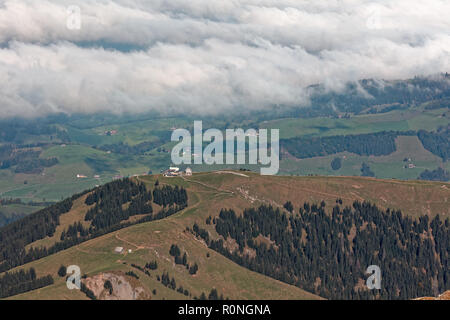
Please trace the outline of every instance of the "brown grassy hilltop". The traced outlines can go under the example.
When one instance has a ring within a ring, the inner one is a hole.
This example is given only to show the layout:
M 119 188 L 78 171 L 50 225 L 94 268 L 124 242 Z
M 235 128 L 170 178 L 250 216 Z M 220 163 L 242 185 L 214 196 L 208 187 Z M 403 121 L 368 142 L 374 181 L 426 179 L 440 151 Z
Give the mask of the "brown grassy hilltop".
M 213 227 L 204 223 L 208 216 L 217 216 L 221 208 L 233 208 L 237 213 L 248 207 L 263 204 L 281 206 L 290 199 L 296 212 L 305 201 L 313 203 L 325 200 L 328 209 L 332 207 L 338 198 L 342 199 L 344 205 L 351 205 L 354 200 L 369 200 L 381 207 L 400 209 L 405 214 L 416 217 L 422 214 L 450 216 L 450 184 L 439 182 L 384 180 L 358 177 L 332 177 L 310 176 L 306 177 L 262 176 L 251 172 L 231 171 L 203 172 L 187 177 L 163 177 L 159 175 L 142 176 L 134 178 L 152 187 L 157 179 L 160 184 L 181 185 L 188 191 L 189 203 L 187 208 L 167 218 L 135 225 L 98 237 L 15 269 L 34 267 L 38 276 L 51 274 L 56 281 L 53 285 L 12 297 L 12 299 L 87 299 L 83 293 L 77 290 L 68 290 L 64 279 L 56 275 L 60 266 L 78 265 L 87 283 L 95 283 L 100 278 L 111 278 L 124 284 L 123 292 L 130 296 L 137 292 L 136 297 L 145 297 L 149 299 L 184 299 L 199 296 L 203 292 L 207 293 L 213 288 L 230 299 L 320 299 L 316 295 L 244 268 L 210 249 L 185 229 L 196 223 L 207 229 L 215 237 Z M 85 196 L 76 200 L 71 210 L 61 216 L 55 235 L 38 241 L 28 246 L 49 246 L 56 242 L 65 228 L 77 221 L 88 224 L 83 218 L 88 208 L 84 202 Z M 176 265 L 169 253 L 170 246 L 175 243 L 187 254 L 189 262 L 198 264 L 199 268 L 197 274 L 191 276 L 183 265 Z M 176 279 L 177 285 L 189 289 L 191 297 L 165 287 L 156 278 L 164 272 Z M 147 275 L 130 265 L 143 266 L 154 259 L 158 262 L 158 269 Z M 125 275 L 131 270 L 138 275 L 139 279 Z M 114 249 L 119 246 L 124 248 L 123 253 L 115 253 Z M 98 295 L 104 297 L 109 296 L 97 287 Z

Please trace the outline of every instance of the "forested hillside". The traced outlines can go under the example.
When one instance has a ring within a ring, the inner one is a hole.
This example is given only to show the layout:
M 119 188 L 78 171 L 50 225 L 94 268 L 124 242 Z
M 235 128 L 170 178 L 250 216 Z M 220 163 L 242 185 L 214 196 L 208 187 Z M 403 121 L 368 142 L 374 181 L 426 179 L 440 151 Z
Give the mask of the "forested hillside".
M 345 151 L 351 152 L 360 155 L 373 155 L 377 156 L 390 154 L 396 150 L 395 139 L 399 133 L 397 132 L 380 132 L 380 133 L 356 135 L 337 136 L 318 138 L 296 138 L 281 140 L 281 146 L 285 148 L 291 154 L 297 158 L 301 159 L 327 155 L 334 154 Z
M 25 214 L 18 213 L 14 213 L 7 215 L 4 213 L 0 211 L 0 227 L 1 227 L 19 219 L 25 217 Z
M 155 187 L 153 193 L 157 195 L 157 202 L 161 201 L 161 209 L 153 215 L 152 200 L 152 192 L 148 190 L 144 184 L 127 179 L 121 179 L 74 196 L 8 225 L 0 229 L 0 272 L 6 271 L 10 269 L 55 253 L 85 241 L 116 230 L 135 224 L 167 217 L 187 207 L 187 195 L 185 189 L 177 187 L 165 186 L 162 193 L 159 187 Z M 31 247 L 27 251 L 26 246 L 46 237 L 53 237 L 56 229 L 60 222 L 59 217 L 71 209 L 74 200 L 89 192 L 85 202 L 90 208 L 85 212 L 84 220 L 89 222 L 89 226 L 85 227 L 79 222 L 70 225 L 63 232 L 59 240 L 50 247 Z M 129 217 L 140 215 L 138 220 L 128 221 Z
M 292 284 L 330 299 L 409 299 L 420 296 L 435 295 L 448 289 L 450 285 L 449 252 L 450 245 L 449 218 L 442 220 L 438 214 L 432 219 L 425 215 L 416 220 L 406 216 L 397 210 L 381 210 L 376 206 L 368 202 L 354 202 L 352 207 L 341 207 L 338 199 L 330 214 L 326 213 L 324 201 L 320 205 L 305 203 L 293 216 L 269 206 L 245 209 L 241 216 L 236 214 L 234 210 L 222 209 L 218 218 L 214 219 L 216 232 L 224 238 L 212 240 L 207 232 L 194 224 L 192 231 L 206 242 L 208 246 L 243 266 L 287 283 Z M 367 291 L 364 284 L 366 267 L 376 265 L 381 268 L 383 277 L 383 290 Z M 238 245 L 236 249 L 230 249 L 230 240 Z
M 434 132 L 429 132 L 422 130 L 418 132 L 418 136 L 424 147 L 431 152 L 436 155 L 440 157 L 446 162 L 450 157 L 450 125 L 446 128 L 442 128 Z
M 30 268 L 32 269 L 26 271 L 22 270 L 16 272 L 6 273 L 0 277 L 0 298 L 4 298 L 10 296 L 15 295 L 33 290 L 44 287 L 50 285 L 54 283 L 52 276 L 48 275 L 41 278 L 37 278 L 35 268 Z
M 310 89 L 312 93 L 312 105 L 324 106 L 328 106 L 343 112 L 349 112 L 358 113 L 369 108 L 368 112 L 376 112 L 375 109 L 370 109 L 375 106 L 385 106 L 383 112 L 387 112 L 395 108 L 404 108 L 427 101 L 445 99 L 450 96 L 450 75 L 446 73 L 440 76 L 433 78 L 416 77 L 407 81 L 379 81 L 372 79 L 367 79 L 352 83 L 347 84 L 346 88 L 338 92 L 328 92 L 322 85 L 312 86 Z
M 41 173 L 45 168 L 54 166 L 58 163 L 58 159 L 53 157 L 46 159 L 39 158 L 41 151 L 30 148 L 26 146 L 17 146 L 8 144 L 8 145 L 0 146 L 0 169 L 7 169 L 15 166 L 14 173 L 25 173 L 29 174 L 36 173 Z
M 416 132 L 412 131 L 396 132 L 391 131 L 368 134 L 352 135 L 345 135 L 325 137 L 305 137 L 286 139 L 280 141 L 281 146 L 285 148 L 289 153 L 297 158 L 302 159 L 329 155 L 347 151 L 362 156 L 375 156 L 388 155 L 396 151 L 395 138 L 399 136 L 417 135 L 426 150 L 442 158 L 444 162 L 448 160 L 450 156 L 450 129 L 447 127 L 430 132 L 423 130 Z
M 155 299 L 227 298 L 236 299 L 268 298 L 313 299 L 320 297 L 342 299 L 407 299 L 422 296 L 434 296 L 448 289 L 449 221 L 449 185 L 443 182 L 383 180 L 359 177 L 295 177 L 263 176 L 247 171 L 220 171 L 181 177 L 164 177 L 160 175 L 147 175 L 129 179 L 120 179 L 82 193 L 0 228 L 0 279 L 3 284 L 2 294 L 11 298 L 100 299 L 118 296 L 117 280 L 145 290 L 145 297 Z M 62 270 L 70 265 L 80 265 L 83 277 L 82 292 L 67 290 Z M 368 291 L 365 285 L 367 267 L 372 264 L 379 265 L 382 271 L 382 290 Z M 94 282 L 112 280 L 114 285 L 96 289 Z M 36 278 L 29 273 L 32 267 L 36 270 Z

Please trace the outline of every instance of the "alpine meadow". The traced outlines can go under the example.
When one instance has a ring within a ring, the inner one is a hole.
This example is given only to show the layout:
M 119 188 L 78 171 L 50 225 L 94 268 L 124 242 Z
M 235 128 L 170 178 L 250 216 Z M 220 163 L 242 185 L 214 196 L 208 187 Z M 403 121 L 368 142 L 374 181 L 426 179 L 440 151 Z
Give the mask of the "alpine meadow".
M 311 308 L 315 314 L 339 309 L 358 318 L 386 300 L 410 301 L 402 313 L 427 308 L 415 300 L 450 300 L 450 2 L 445 0 L 338 0 L 190 0 L 0 0 L 0 271 L 0 300 L 17 311 L 17 300 L 81 300 L 83 313 L 92 313 L 84 306 L 116 316 L 141 307 L 171 319 L 276 319 Z M 140 304 L 99 306 L 89 300 L 143 300 Z M 363 300 L 379 301 L 361 305 L 367 310 L 360 314 L 353 308 Z M 59 317 L 64 316 L 48 305 L 47 311 Z

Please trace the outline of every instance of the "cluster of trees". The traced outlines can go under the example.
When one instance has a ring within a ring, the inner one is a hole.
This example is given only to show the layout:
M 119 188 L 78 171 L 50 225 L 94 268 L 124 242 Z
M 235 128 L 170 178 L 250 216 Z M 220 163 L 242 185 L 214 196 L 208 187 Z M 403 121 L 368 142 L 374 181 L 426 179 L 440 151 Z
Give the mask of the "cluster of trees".
M 104 289 L 108 290 L 109 294 L 111 295 L 113 292 L 113 287 L 111 282 L 109 281 L 111 280 L 106 280 L 104 284 Z
M 345 151 L 354 153 L 363 156 L 368 156 L 372 155 L 376 156 L 387 155 L 396 151 L 395 138 L 400 135 L 417 135 L 425 149 L 440 157 L 446 162 L 450 157 L 450 127 L 443 127 L 434 132 L 430 132 L 423 130 L 417 132 L 411 131 L 400 132 L 394 131 L 354 135 L 344 135 L 324 137 L 299 137 L 280 140 L 281 146 L 285 148 L 289 153 L 297 158 L 301 159 L 334 154 Z M 332 170 L 338 170 L 341 166 L 341 159 L 337 157 L 332 160 L 331 164 Z
M 382 105 L 394 105 L 398 108 L 403 108 L 406 106 L 417 105 L 427 101 L 443 99 L 450 97 L 450 86 L 448 82 L 449 74 L 442 74 L 441 77 L 434 78 L 418 77 L 409 80 L 401 81 L 385 81 L 381 82 L 376 80 L 368 79 L 348 83 L 345 89 L 338 92 L 329 91 L 322 85 L 318 85 L 309 87 L 311 94 L 311 105 L 315 108 L 323 108 L 327 106 L 342 112 L 346 112 L 359 113 L 370 107 Z M 360 93 L 365 91 L 365 95 Z
M 129 179 L 130 178 L 126 178 L 113 181 L 95 189 L 86 197 L 85 204 L 89 206 L 95 204 L 99 205 L 103 202 L 110 202 L 110 199 L 116 199 L 122 203 L 122 204 L 131 201 L 132 198 L 140 193 L 148 191 L 147 190 L 144 184 L 138 184 Z
M 46 159 L 37 158 L 39 159 L 33 159 L 26 161 L 19 161 L 19 162 L 15 169 L 15 173 L 37 174 L 42 172 L 45 168 L 51 167 L 59 163 L 58 159 L 54 157 Z
M 165 142 L 158 139 L 154 141 L 148 141 L 133 145 L 124 144 L 122 141 L 116 144 L 111 144 L 103 145 L 96 148 L 105 151 L 110 151 L 114 153 L 122 154 L 127 155 L 140 155 L 161 145 L 165 143 Z
M 203 291 L 200 296 L 201 297 L 194 297 L 195 300 L 225 300 L 222 293 L 219 297 L 219 294 L 217 290 L 217 289 L 213 288 L 208 295 L 207 297 Z M 227 299 L 228 301 L 228 298 Z
M 342 165 L 342 161 L 340 157 L 336 157 L 331 161 L 331 165 L 330 163 L 332 169 L 335 170 L 335 171 L 340 169 Z
M 38 159 L 41 152 L 36 150 L 30 149 L 19 149 L 15 146 L 11 145 L 8 145 L 1 147 L 0 156 L 1 154 L 1 164 L 0 169 L 7 169 L 14 166 L 21 164 L 19 163 L 27 162 Z
M 91 290 L 82 282 L 81 281 L 80 287 L 80 291 L 83 292 L 86 296 L 92 300 L 96 300 L 97 298 L 92 290 Z
M 129 276 L 133 277 L 137 279 L 139 279 L 139 277 L 136 273 L 131 270 L 129 272 L 128 270 L 125 274 Z
M 85 221 L 92 221 L 91 226 L 94 231 L 103 230 L 115 225 L 135 215 L 146 215 L 154 213 L 151 205 L 151 201 L 164 207 L 160 212 L 153 216 L 148 217 L 145 221 L 153 219 L 161 219 L 178 211 L 187 207 L 187 192 L 183 187 L 165 185 L 161 187 L 157 186 L 151 193 L 143 183 L 135 183 L 130 179 L 126 178 L 121 180 L 117 180 L 96 189 L 86 198 L 85 203 L 90 206 L 95 205 L 86 212 Z M 127 205 L 126 209 L 123 208 Z
M 280 142 L 281 146 L 286 149 L 289 153 L 297 158 L 301 159 L 334 154 L 345 151 L 354 153 L 360 155 L 370 156 L 371 155 L 378 156 L 391 154 L 396 150 L 395 139 L 400 133 L 391 131 L 385 132 L 354 135 L 346 135 L 323 137 L 299 137 L 287 139 L 282 139 Z M 402 132 L 401 135 L 412 134 L 408 132 Z
M 441 129 L 434 132 L 429 132 L 422 130 L 420 130 L 417 135 L 425 149 L 440 157 L 446 162 L 450 157 L 450 126 Z
M 183 286 L 179 286 L 181 287 L 178 287 L 176 291 L 179 293 L 180 293 L 186 296 L 190 296 L 190 293 L 188 289 L 183 288 Z
M 186 190 L 182 187 L 177 186 L 173 187 L 169 185 L 165 185 L 161 187 L 156 187 L 153 191 L 153 201 L 157 204 L 165 207 L 170 206 L 174 204 L 186 207 L 187 205 L 187 194 Z
M 151 261 L 147 263 L 146 262 L 145 268 L 152 270 L 156 270 L 158 267 L 157 261 L 156 260 L 152 260 L 154 261 Z
M 64 131 L 57 126 L 41 119 L 38 120 L 34 119 L 23 119 L 15 118 L 17 119 L 0 120 L 0 142 L 22 144 L 27 138 L 27 136 L 49 136 L 51 140 L 61 135 L 63 136 Z
M 137 184 L 129 179 L 124 179 L 112 182 L 96 189 L 87 196 L 85 202 L 89 205 L 95 205 L 85 214 L 85 220 L 88 221 L 92 220 L 90 228 L 84 228 L 81 222 L 77 222 L 69 226 L 68 229 L 63 231 L 59 241 L 49 248 L 43 247 L 37 248 L 31 247 L 26 254 L 24 248 L 24 258 L 16 261 L 16 266 L 33 260 L 38 259 L 71 247 L 87 240 L 127 227 L 131 225 L 155 220 L 162 219 L 175 213 L 184 208 L 176 205 L 161 209 L 157 214 L 153 215 L 147 213 L 152 213 L 150 202 L 152 197 L 150 193 L 143 184 Z M 132 222 L 124 220 L 135 214 L 148 214 L 141 218 Z M 5 261 L 4 265 L 0 264 L 0 270 L 7 270 L 14 265 L 7 261 Z M 52 236 L 55 231 L 53 227 L 47 236 Z M 73 196 L 71 200 L 79 197 L 85 193 Z M 128 209 L 121 209 L 127 204 Z M 35 242 L 34 240 L 26 243 Z
M 59 216 L 64 213 L 68 212 L 72 208 L 73 198 L 69 198 L 65 200 L 27 216 L 22 219 L 13 222 L 1 228 L 0 229 L 0 272 L 6 271 L 10 269 L 42 257 L 43 252 L 31 250 L 26 251 L 25 246 L 33 242 L 44 238 L 53 236 L 57 226 L 59 225 Z
M 211 225 L 212 221 L 215 225 L 215 220 L 213 219 L 211 215 L 207 217 L 205 221 L 207 225 Z
M 352 207 L 343 208 L 337 203 L 330 212 L 325 213 L 325 202 L 320 205 L 306 203 L 299 209 L 298 214 L 287 214 L 270 206 L 246 209 L 239 217 L 233 210 L 222 209 L 216 221 L 216 232 L 223 237 L 215 241 L 202 236 L 209 233 L 197 226 L 192 229 L 196 235 L 203 238 L 210 248 L 217 251 L 241 265 L 284 282 L 295 285 L 326 298 L 335 299 L 409 299 L 421 296 L 432 296 L 449 289 L 450 282 L 449 253 L 450 244 L 449 219 L 442 220 L 438 214 L 432 219 L 425 215 L 415 219 L 404 215 L 398 210 L 383 210 L 368 202 L 354 202 Z M 366 279 L 365 270 L 370 265 L 380 266 L 382 273 L 381 290 L 370 290 L 357 284 Z M 238 244 L 238 249 L 232 252 L 223 245 L 230 238 Z M 271 244 L 257 240 L 260 235 L 271 239 Z M 252 255 L 244 254 L 244 248 L 253 251 Z
M 418 178 L 421 180 L 443 181 L 450 181 L 450 172 L 449 172 L 440 167 L 436 169 L 431 171 L 427 169 L 420 174 Z
M 362 163 L 361 170 L 360 168 L 361 173 L 361 176 L 370 177 L 374 177 L 375 175 L 375 174 L 366 163 Z
M 176 281 L 174 277 L 170 278 L 169 273 L 164 271 L 161 277 L 161 283 L 165 286 L 171 289 L 175 290 L 176 288 Z
M 294 207 L 291 201 L 287 201 L 283 206 L 288 212 L 292 213 L 294 209 Z
M 169 250 L 169 254 L 175 257 L 175 256 L 179 256 L 181 253 L 181 251 L 177 245 L 172 244 Z
M 12 222 L 20 219 L 26 216 L 26 214 L 22 213 L 14 213 L 6 214 L 0 211 L 0 227 L 4 226 Z
M 138 221 L 143 222 L 165 218 L 183 209 L 187 206 L 187 193 L 184 188 L 168 186 L 156 187 L 153 192 L 148 191 L 145 185 L 140 183 L 136 183 L 126 177 L 125 179 L 114 181 L 97 189 L 86 198 L 86 205 L 95 205 L 87 211 L 85 218 L 86 221 L 91 221 L 90 234 L 97 234 L 118 226 L 130 217 L 136 215 L 147 215 Z M 154 214 L 151 204 L 153 198 L 153 202 L 165 206 L 158 213 Z
M 165 207 L 155 214 L 151 205 L 152 193 L 148 190 L 144 184 L 135 182 L 130 179 L 127 178 L 114 181 L 96 189 L 86 197 L 85 203 L 93 207 L 88 210 L 85 216 L 85 221 L 92 221 L 88 230 L 89 235 L 84 237 L 81 231 L 79 238 L 66 238 L 63 242 L 54 244 L 60 247 L 69 247 L 81 242 L 131 225 L 165 218 L 183 209 L 187 206 L 187 195 L 183 188 L 173 187 L 170 186 L 164 190 L 169 190 L 174 198 L 181 198 L 185 199 L 185 204 L 180 205 L 171 203 L 169 207 Z M 135 215 L 144 215 L 143 217 L 133 222 L 125 221 L 130 217 Z M 178 193 L 182 193 L 181 197 Z
M 433 100 L 427 103 L 425 107 L 425 110 L 432 110 L 444 108 L 450 108 L 450 97 L 447 97 L 445 98 Z
M 152 214 L 151 204 L 152 194 L 146 189 L 145 185 L 136 183 L 127 178 L 109 183 L 92 191 L 86 198 L 86 204 L 94 207 L 86 213 L 87 221 L 92 220 L 91 227 L 85 228 L 78 222 L 69 226 L 62 234 L 60 240 L 50 247 L 30 247 L 27 251 L 25 247 L 30 244 L 46 237 L 52 237 L 59 223 L 59 216 L 72 208 L 72 201 L 91 191 L 86 191 L 18 220 L 0 228 L 0 273 L 15 267 L 44 257 L 69 248 L 82 242 L 131 225 L 164 218 L 173 214 L 184 208 L 186 205 L 172 205 L 167 208 L 162 208 L 157 214 Z M 134 214 L 147 214 L 142 218 L 132 222 L 123 220 Z M 173 188 L 184 195 L 177 197 L 186 199 L 187 204 L 187 196 L 184 189 Z M 127 205 L 127 210 L 121 207 Z
M 162 281 L 160 282 L 165 286 L 170 289 L 175 290 L 180 293 L 185 295 L 186 296 L 190 296 L 190 294 L 189 290 L 185 289 L 181 286 L 177 288 L 177 286 L 175 278 L 170 278 L 169 273 L 167 272 L 163 272 L 162 276 L 157 278 L 158 281 Z
M 202 239 L 209 245 L 210 241 L 210 239 L 208 231 L 204 229 L 199 227 L 197 223 L 194 223 L 192 230 L 194 234 L 201 238 Z M 188 227 L 185 229 L 189 232 L 190 231 L 189 227 Z
M 384 107 L 376 106 L 372 107 L 368 110 L 367 111 L 368 114 L 374 114 L 385 113 L 396 110 L 403 110 L 408 109 L 409 106 L 405 104 L 395 103 L 392 104 L 388 106 L 382 106 Z
M 142 272 L 146 275 L 150 277 L 151 277 L 151 275 L 148 269 L 146 268 L 148 267 L 142 267 L 133 263 L 131 263 L 131 266 Z
M 28 148 L 20 148 L 14 145 L 5 145 L 0 147 L 0 169 L 7 169 L 15 166 L 15 173 L 23 173 L 32 174 L 41 173 L 44 168 L 52 166 L 58 164 L 58 159 L 54 157 L 46 159 L 39 158 L 41 151 L 36 150 Z
M 91 233 L 116 225 L 132 216 L 139 214 L 149 214 L 153 212 L 151 204 L 152 196 L 143 183 L 135 183 L 130 179 L 127 178 L 114 181 L 96 189 L 86 199 L 84 203 L 95 206 L 89 209 L 85 216 L 85 221 L 91 221 Z M 124 209 L 124 204 L 128 204 L 128 208 Z
M 65 277 L 67 273 L 67 268 L 63 265 L 62 264 L 58 270 L 58 275 L 61 277 Z
M 31 268 L 27 271 L 23 270 L 16 271 L 11 273 L 7 272 L 2 276 L 0 278 L 0 298 L 4 298 L 26 292 L 40 288 L 53 284 L 53 278 L 49 275 L 37 278 L 34 268 Z
M 197 273 L 198 269 L 198 267 L 197 263 L 194 263 L 194 265 L 189 267 L 189 274 L 191 275 L 195 275 Z
M 208 296 L 208 300 L 224 300 L 223 294 L 222 294 L 219 296 L 217 289 L 213 288 L 209 294 Z
M 188 264 L 187 258 L 187 254 L 185 251 L 183 255 L 181 255 L 181 251 L 177 245 L 176 244 L 172 244 L 170 250 L 169 249 L 169 254 L 174 257 L 175 263 L 176 264 L 184 265 L 189 272 L 189 274 L 193 275 L 197 273 L 198 269 L 198 267 L 197 263 L 193 263 L 195 264 L 191 266 Z
M 63 241 L 67 239 L 75 239 L 79 237 L 85 237 L 89 235 L 89 230 L 86 228 L 84 228 L 81 222 L 77 222 L 72 225 L 69 225 L 68 229 L 67 230 L 63 230 L 62 234 L 61 232 L 60 240 Z

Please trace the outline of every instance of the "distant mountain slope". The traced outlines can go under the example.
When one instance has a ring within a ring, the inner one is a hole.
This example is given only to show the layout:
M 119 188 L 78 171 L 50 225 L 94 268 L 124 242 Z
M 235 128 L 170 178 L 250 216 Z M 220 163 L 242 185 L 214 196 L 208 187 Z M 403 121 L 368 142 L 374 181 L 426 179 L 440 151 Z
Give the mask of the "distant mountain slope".
M 413 79 L 396 81 L 389 81 L 370 79 L 365 79 L 352 83 L 348 83 L 344 89 L 336 92 L 326 90 L 323 85 L 311 86 L 310 89 L 312 93 L 312 104 L 321 107 L 328 106 L 343 112 L 359 113 L 363 111 L 370 113 L 386 112 L 395 109 L 405 109 L 412 105 L 417 105 L 430 100 L 442 100 L 444 104 L 446 100 L 450 95 L 450 75 L 448 73 L 432 77 L 417 77 Z
M 19 219 L 23 218 L 26 215 L 22 214 L 17 214 L 11 213 L 13 214 L 6 214 L 0 211 L 0 227 L 1 227 Z
M 417 179 L 424 170 L 432 171 L 440 167 L 450 172 L 450 162 L 448 158 L 448 128 L 450 116 L 450 79 L 448 73 L 431 77 L 421 77 L 396 81 L 364 80 L 349 84 L 341 90 L 331 91 L 320 85 L 310 87 L 312 98 L 310 106 L 301 105 L 290 108 L 283 106 L 274 106 L 268 110 L 254 110 L 246 114 L 222 114 L 215 116 L 201 117 L 204 129 L 215 128 L 222 130 L 233 128 L 279 129 L 282 155 L 279 175 L 360 175 L 361 163 L 367 163 L 377 178 Z M 170 151 L 174 145 L 169 138 L 174 128 L 185 128 L 192 131 L 194 120 L 199 120 L 198 116 L 177 115 L 163 116 L 152 113 L 113 115 L 109 114 L 71 115 L 60 114 L 36 119 L 0 119 L 0 198 L 19 198 L 25 201 L 33 200 L 37 202 L 58 201 L 71 195 L 107 182 L 118 176 L 132 176 L 136 174 L 157 173 L 167 168 L 171 161 Z M 413 135 L 418 136 L 417 143 L 413 143 L 404 157 L 411 158 L 411 168 L 404 168 L 405 164 L 391 157 L 402 147 L 398 143 Z M 330 164 L 335 156 L 347 157 L 340 170 L 332 170 Z M 195 165 L 194 171 L 222 170 L 224 166 Z M 424 149 L 430 154 L 427 158 L 420 161 Z M 245 167 L 257 171 L 258 165 Z

